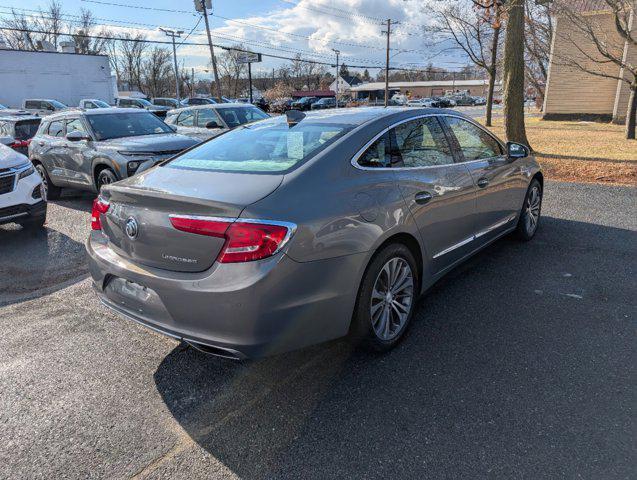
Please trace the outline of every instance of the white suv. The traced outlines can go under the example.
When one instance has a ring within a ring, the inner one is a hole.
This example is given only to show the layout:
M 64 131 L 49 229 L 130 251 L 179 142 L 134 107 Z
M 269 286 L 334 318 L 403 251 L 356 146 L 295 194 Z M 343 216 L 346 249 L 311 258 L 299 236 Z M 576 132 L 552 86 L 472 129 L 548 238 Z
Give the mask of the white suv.
M 18 223 L 24 228 L 33 229 L 43 227 L 46 217 L 46 202 L 44 196 L 44 189 L 40 175 L 36 172 L 33 165 L 27 157 L 9 148 L 5 144 L 14 140 L 10 137 L 0 137 L 0 224 L 13 223 Z

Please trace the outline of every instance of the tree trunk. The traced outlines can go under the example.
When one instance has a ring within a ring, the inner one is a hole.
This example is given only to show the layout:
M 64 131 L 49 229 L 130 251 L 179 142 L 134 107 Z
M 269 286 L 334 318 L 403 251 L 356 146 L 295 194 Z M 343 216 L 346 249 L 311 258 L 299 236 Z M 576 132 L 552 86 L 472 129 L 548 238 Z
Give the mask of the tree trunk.
M 494 28 L 493 37 L 493 41 L 491 51 L 491 62 L 489 72 L 489 82 L 487 98 L 486 113 L 486 126 L 491 127 L 492 125 L 492 119 L 493 101 L 497 69 L 497 58 L 499 39 L 501 27 Z
M 526 133 L 524 111 L 524 94 L 525 74 L 524 51 L 525 20 L 524 16 L 525 0 L 509 0 L 508 5 L 508 11 L 509 15 L 507 25 L 505 44 L 503 74 L 505 132 L 507 140 L 529 145 Z
M 628 110 L 626 121 L 626 138 L 630 140 L 636 140 L 637 112 L 637 77 L 631 85 Z

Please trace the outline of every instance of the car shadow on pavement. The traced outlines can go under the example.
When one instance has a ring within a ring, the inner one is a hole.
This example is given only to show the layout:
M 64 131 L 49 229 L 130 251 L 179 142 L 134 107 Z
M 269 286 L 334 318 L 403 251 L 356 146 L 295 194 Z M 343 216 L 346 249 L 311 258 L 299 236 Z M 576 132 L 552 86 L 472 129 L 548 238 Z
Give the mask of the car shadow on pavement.
M 56 230 L 46 227 L 36 231 L 26 231 L 17 226 L 11 225 L 0 227 L 0 306 L 16 303 L 56 291 L 85 278 L 88 272 L 85 256 L 85 249 L 83 244 Z
M 78 211 L 83 211 L 90 214 L 92 210 L 92 205 L 93 201 L 96 197 L 96 194 L 89 192 L 81 192 L 71 190 L 63 192 L 63 193 L 60 199 L 51 202 L 66 208 Z
M 183 467 L 179 454 L 186 455 L 199 445 L 240 478 L 547 478 L 583 476 L 589 478 L 629 477 L 631 469 L 631 368 L 635 356 L 628 339 L 635 337 L 628 317 L 635 312 L 636 289 L 631 271 L 636 251 L 634 231 L 545 217 L 535 241 L 524 244 L 505 237 L 447 276 L 422 299 L 409 334 L 397 349 L 381 356 L 357 350 L 344 341 L 336 341 L 284 355 L 241 363 L 206 356 L 191 348 L 178 347 L 164 359 L 155 374 L 156 386 L 169 410 L 194 443 L 175 449 L 170 458 Z

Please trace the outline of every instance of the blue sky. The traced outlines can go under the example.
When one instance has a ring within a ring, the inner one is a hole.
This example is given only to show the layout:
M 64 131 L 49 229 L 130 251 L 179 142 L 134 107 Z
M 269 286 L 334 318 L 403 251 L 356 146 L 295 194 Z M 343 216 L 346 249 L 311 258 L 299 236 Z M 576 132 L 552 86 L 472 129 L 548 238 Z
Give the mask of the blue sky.
M 341 61 L 353 65 L 384 65 L 385 40 L 379 20 L 387 18 L 400 22 L 392 36 L 392 65 L 411 68 L 423 67 L 431 62 L 435 65 L 456 68 L 465 63 L 462 59 L 427 48 L 421 26 L 428 23 L 429 18 L 421 0 L 217 0 L 213 4 L 213 16 L 211 22 L 215 43 L 229 46 L 242 42 L 254 51 L 292 57 L 298 51 L 305 58 L 328 62 L 334 62 L 333 48 L 341 50 Z M 106 25 L 115 35 L 127 31 L 142 31 L 149 39 L 160 40 L 166 39 L 156 26 L 176 27 L 189 31 L 198 23 L 192 0 L 173 1 L 167 0 L 156 0 L 152 3 L 144 0 L 99 0 L 104 2 L 182 11 L 187 13 L 167 12 L 102 4 L 79 0 L 61 0 L 64 14 L 77 15 L 82 7 L 91 10 L 98 23 Z M 180 62 L 201 72 L 207 67 L 209 56 L 205 47 L 183 45 L 178 52 Z M 7 7 L 37 10 L 46 6 L 48 0 L 5 0 L 0 9 L 0 16 L 8 14 Z M 264 57 L 264 63 L 255 66 L 255 70 L 269 71 L 283 62 Z M 201 22 L 188 41 L 206 42 L 205 31 Z M 379 70 L 371 68 L 370 73 L 374 74 Z

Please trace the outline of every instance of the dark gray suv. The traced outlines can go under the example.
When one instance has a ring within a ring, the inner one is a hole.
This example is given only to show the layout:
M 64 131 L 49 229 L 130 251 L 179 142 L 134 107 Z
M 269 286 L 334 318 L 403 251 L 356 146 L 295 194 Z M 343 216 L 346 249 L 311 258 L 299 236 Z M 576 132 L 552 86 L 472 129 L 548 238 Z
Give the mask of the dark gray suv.
M 44 181 L 47 198 L 54 199 L 59 197 L 62 186 L 98 192 L 102 186 L 131 176 L 198 143 L 195 139 L 178 134 L 155 115 L 147 111 L 137 109 L 106 108 L 85 111 L 71 110 L 45 117 L 29 146 L 29 156 Z

